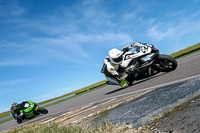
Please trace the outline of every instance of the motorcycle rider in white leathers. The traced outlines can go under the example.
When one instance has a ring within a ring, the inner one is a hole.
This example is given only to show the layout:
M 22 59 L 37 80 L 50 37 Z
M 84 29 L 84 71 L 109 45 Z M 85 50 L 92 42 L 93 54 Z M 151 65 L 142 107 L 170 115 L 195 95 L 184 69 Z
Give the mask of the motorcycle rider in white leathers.
M 109 56 L 104 59 L 104 64 L 102 69 L 101 72 L 105 74 L 106 78 L 112 83 L 119 85 L 124 88 L 128 87 L 132 82 L 130 83 L 127 79 L 129 75 L 127 74 L 131 71 L 134 72 L 135 68 L 135 64 L 128 66 L 130 67 L 124 68 L 123 68 L 121 64 L 123 63 L 123 57 L 124 53 L 125 53 L 134 48 L 136 49 L 141 47 L 142 46 L 140 42 L 135 42 L 137 43 L 134 43 L 129 46 L 124 47 L 121 51 L 115 48 L 111 49 L 109 52 Z

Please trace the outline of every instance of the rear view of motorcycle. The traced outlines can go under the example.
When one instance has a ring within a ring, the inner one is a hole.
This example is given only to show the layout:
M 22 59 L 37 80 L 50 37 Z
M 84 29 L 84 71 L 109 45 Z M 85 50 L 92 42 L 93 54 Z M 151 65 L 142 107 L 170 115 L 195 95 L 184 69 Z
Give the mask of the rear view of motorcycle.
M 10 111 L 11 116 L 13 116 L 13 117 L 16 121 L 19 124 L 23 122 L 23 120 L 31 119 L 41 114 L 47 114 L 48 112 L 48 110 L 44 108 L 40 107 L 37 106 L 37 104 L 30 100 L 26 101 L 23 101 L 23 102 L 19 104 L 15 103 L 12 104 Z

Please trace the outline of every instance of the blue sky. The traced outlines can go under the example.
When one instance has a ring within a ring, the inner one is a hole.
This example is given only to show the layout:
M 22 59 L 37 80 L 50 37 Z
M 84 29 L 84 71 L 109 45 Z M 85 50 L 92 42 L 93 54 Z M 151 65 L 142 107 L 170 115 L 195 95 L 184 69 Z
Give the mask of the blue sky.
M 8 110 L 12 102 L 19 102 L 30 99 L 37 102 L 49 99 L 81 88 L 105 79 L 104 75 L 100 73 L 104 58 L 108 53 L 111 48 L 121 48 L 136 41 L 146 42 L 154 45 L 159 49 L 161 53 L 169 54 L 200 42 L 200 0 L 121 0 L 32 0 L 0 0 L 0 93 L 0 112 Z

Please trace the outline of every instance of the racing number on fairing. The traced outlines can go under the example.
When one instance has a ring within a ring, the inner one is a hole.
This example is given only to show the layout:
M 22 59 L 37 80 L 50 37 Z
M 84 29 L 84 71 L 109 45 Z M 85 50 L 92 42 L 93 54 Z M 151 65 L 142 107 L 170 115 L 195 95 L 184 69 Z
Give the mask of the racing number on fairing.
M 148 47 L 141 47 L 141 51 L 144 53 L 146 53 L 147 50 L 148 52 Z
M 27 103 L 23 106 L 27 108 L 31 105 L 28 103 Z

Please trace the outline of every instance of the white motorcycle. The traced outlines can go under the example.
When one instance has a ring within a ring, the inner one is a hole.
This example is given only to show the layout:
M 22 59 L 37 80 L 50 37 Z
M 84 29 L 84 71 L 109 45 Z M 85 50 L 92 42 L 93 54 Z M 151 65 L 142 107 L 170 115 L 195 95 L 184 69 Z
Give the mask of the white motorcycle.
M 139 47 L 138 47 L 135 49 L 133 49 L 125 53 L 123 57 L 123 63 L 120 65 L 124 68 L 130 68 L 128 67 L 134 64 L 135 66 L 135 72 L 129 71 L 128 70 L 129 76 L 127 79 L 130 83 L 131 85 L 134 80 L 138 80 L 152 76 L 160 72 L 169 72 L 175 70 L 177 67 L 177 61 L 172 57 L 168 55 L 160 54 L 159 55 L 159 50 L 157 49 L 152 45 L 144 43 L 143 46 Z M 133 50 L 135 51 L 132 51 Z

